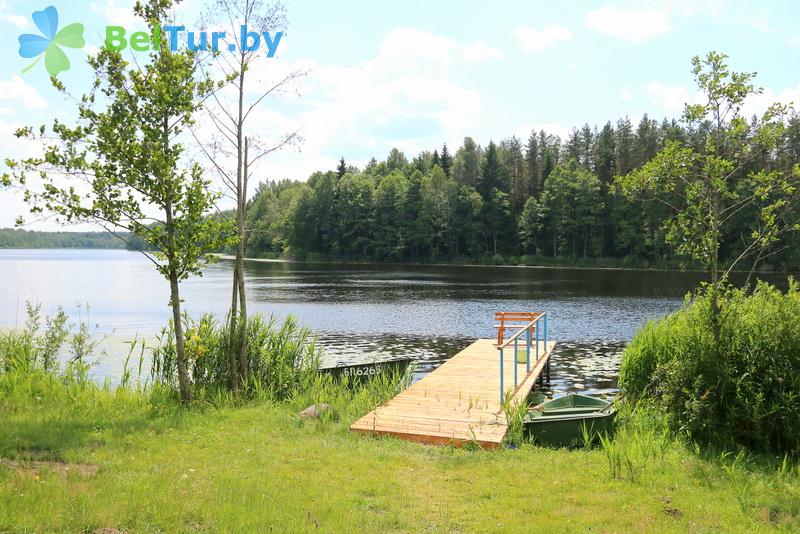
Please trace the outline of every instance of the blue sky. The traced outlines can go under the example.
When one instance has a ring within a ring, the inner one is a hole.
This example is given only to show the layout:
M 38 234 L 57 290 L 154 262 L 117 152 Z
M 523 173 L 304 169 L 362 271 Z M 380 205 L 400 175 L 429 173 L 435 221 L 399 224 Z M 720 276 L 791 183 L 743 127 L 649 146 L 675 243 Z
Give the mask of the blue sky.
M 674 1 L 650 2 L 432 2 L 410 1 L 393 3 L 368 1 L 305 2 L 289 0 L 287 6 L 289 25 L 275 59 L 261 59 L 253 73 L 256 87 L 297 68 L 309 73 L 292 88 L 295 92 L 264 101 L 251 123 L 251 135 L 268 139 L 299 128 L 305 143 L 264 160 L 256 171 L 256 179 L 306 178 L 312 170 L 333 168 L 340 155 L 356 165 L 386 154 L 395 145 L 411 155 L 447 143 L 455 148 L 467 134 L 482 144 L 513 135 L 526 138 L 531 129 L 544 128 L 561 135 L 584 123 L 599 125 L 626 115 L 636 121 L 646 112 L 652 117 L 679 116 L 683 103 L 697 98 L 690 72 L 690 56 L 717 49 L 730 55 L 733 69 L 759 71 L 758 82 L 766 92 L 748 104 L 748 111 L 757 112 L 773 100 L 800 102 L 800 4 L 793 2 Z M 84 57 L 101 44 L 106 24 L 132 25 L 131 1 L 0 0 L 0 37 L 8 53 L 0 66 L 0 150 L 4 157 L 36 149 L 14 140 L 10 133 L 19 125 L 49 123 L 55 116 L 69 121 L 72 107 L 51 88 L 42 64 L 23 75 L 20 71 L 31 62 L 17 55 L 19 33 L 35 33 L 30 12 L 54 5 L 59 11 L 61 26 L 78 21 L 85 25 L 86 50 L 66 50 L 73 67 L 60 77 L 76 96 L 92 83 Z M 0 227 L 11 225 L 24 208 L 16 194 L 0 191 Z M 176 12 L 176 21 L 193 28 L 204 0 L 188 0 Z M 52 222 L 41 222 L 33 228 L 52 228 Z

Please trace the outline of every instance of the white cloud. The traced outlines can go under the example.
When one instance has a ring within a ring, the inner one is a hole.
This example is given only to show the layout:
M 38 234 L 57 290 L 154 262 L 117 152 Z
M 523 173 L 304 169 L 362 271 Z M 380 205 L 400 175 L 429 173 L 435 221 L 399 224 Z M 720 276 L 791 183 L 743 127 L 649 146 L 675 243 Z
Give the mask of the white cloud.
M 461 47 L 461 56 L 464 61 L 470 63 L 478 63 L 493 59 L 501 59 L 505 56 L 501 50 L 491 47 L 483 41 L 477 41 Z
M 642 43 L 657 35 L 665 33 L 671 30 L 669 15 L 665 11 L 627 9 L 606 5 L 597 9 L 587 12 L 585 18 L 586 27 L 598 32 L 636 43 Z
M 681 112 L 684 108 L 684 104 L 689 102 L 692 97 L 691 93 L 686 87 L 679 85 L 667 85 L 659 81 L 651 81 L 645 88 L 648 95 L 650 95 L 653 104 L 661 107 L 662 110 L 669 114 L 676 114 Z
M 92 2 L 90 5 L 91 10 L 103 16 L 109 24 L 122 26 L 126 28 L 131 28 L 145 25 L 144 21 L 133 12 L 133 3 L 125 0 L 103 0 L 99 2 Z
M 28 18 L 20 15 L 8 14 L 4 14 L 6 15 L 2 15 L 2 20 L 5 20 L 11 23 L 15 26 L 19 28 L 25 28 L 31 25 Z
M 0 80 L 0 101 L 8 101 L 20 104 L 24 107 L 37 108 L 43 108 L 47 106 L 47 102 L 41 97 L 35 87 L 28 84 L 18 75 L 14 73 L 9 80 Z
M 570 40 L 573 36 L 573 32 L 568 28 L 555 24 L 549 24 L 540 29 L 529 26 L 521 26 L 517 28 L 516 35 L 520 42 L 521 50 L 526 53 L 535 53 L 551 47 L 561 42 Z
M 693 104 L 702 104 L 706 102 L 705 95 L 697 89 L 693 92 L 689 88 L 679 85 L 668 85 L 658 81 L 652 81 L 645 88 L 646 92 L 651 98 L 652 104 L 658 106 L 667 114 L 676 115 L 682 112 L 686 103 Z M 754 115 L 761 116 L 773 103 L 781 103 L 787 105 L 793 105 L 796 109 L 800 109 L 800 85 L 793 87 L 788 87 L 778 91 L 765 87 L 760 94 L 752 94 L 743 104 L 740 111 L 741 116 L 748 118 Z
M 393 146 L 399 147 L 410 158 L 420 151 L 453 139 L 460 139 L 480 122 L 483 102 L 478 92 L 457 81 L 452 73 L 456 65 L 501 57 L 500 52 L 481 42 L 464 44 L 446 37 L 402 26 L 389 31 L 378 44 L 372 58 L 352 65 L 324 64 L 312 59 L 290 59 L 285 55 L 257 61 L 250 70 L 250 98 L 293 70 L 308 70 L 310 74 L 296 84 L 299 100 L 292 93 L 264 100 L 249 119 L 251 133 L 268 141 L 283 133 L 299 129 L 304 139 L 300 156 L 294 148 L 272 154 L 263 160 L 255 170 L 257 177 L 305 179 L 314 171 L 334 168 L 339 157 L 344 156 L 349 163 L 362 164 L 372 156 L 383 158 Z M 198 116 L 198 125 L 209 125 Z
M 455 40 L 428 32 L 406 27 L 399 27 L 390 31 L 379 45 L 379 57 L 388 60 L 394 60 L 412 62 L 417 60 L 430 61 L 442 64 L 451 64 L 455 58 L 454 52 L 459 47 Z
M 626 88 L 623 88 L 620 93 L 620 99 L 625 100 L 630 100 L 630 99 L 632 95 L 630 90 Z
M 800 85 L 797 86 L 785 88 L 777 92 L 770 88 L 765 88 L 761 94 L 751 95 L 745 102 L 740 112 L 741 115 L 748 118 L 754 115 L 761 116 L 773 103 L 779 103 L 787 105 L 791 105 L 796 109 L 800 109 Z

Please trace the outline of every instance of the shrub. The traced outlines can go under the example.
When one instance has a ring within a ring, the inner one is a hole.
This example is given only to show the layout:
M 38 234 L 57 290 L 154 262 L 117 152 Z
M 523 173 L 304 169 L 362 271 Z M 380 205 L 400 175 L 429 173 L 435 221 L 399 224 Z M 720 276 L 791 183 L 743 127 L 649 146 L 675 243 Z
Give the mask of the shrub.
M 624 352 L 620 373 L 620 388 L 631 400 L 651 399 L 666 416 L 672 430 L 686 434 L 696 441 L 726 446 L 737 445 L 773 452 L 800 452 L 800 304 L 800 293 L 796 282 L 791 281 L 786 294 L 765 283 L 759 283 L 751 294 L 739 289 L 725 289 L 720 298 L 718 341 L 715 334 L 710 289 L 703 290 L 693 299 L 687 299 L 682 309 L 663 319 L 648 323 L 635 337 Z

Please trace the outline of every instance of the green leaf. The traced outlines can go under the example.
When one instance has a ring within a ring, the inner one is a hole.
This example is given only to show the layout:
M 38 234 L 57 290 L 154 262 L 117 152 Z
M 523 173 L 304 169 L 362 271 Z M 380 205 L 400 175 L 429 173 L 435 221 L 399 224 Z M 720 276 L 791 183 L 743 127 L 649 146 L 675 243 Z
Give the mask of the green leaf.
M 85 41 L 83 36 L 84 26 L 80 23 L 72 23 L 61 29 L 55 36 L 53 40 L 57 45 L 73 48 L 81 48 L 85 46 Z
M 45 63 L 48 73 L 52 76 L 56 76 L 61 72 L 69 69 L 70 63 L 64 52 L 53 42 L 47 49 L 45 53 Z

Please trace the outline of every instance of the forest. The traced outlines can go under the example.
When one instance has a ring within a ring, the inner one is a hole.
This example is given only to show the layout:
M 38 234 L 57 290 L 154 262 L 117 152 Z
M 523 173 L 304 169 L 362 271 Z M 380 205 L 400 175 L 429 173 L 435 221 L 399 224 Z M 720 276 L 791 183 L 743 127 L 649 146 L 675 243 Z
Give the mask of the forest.
M 113 234 L 106 232 L 63 232 L 55 231 L 49 232 L 7 228 L 0 228 L 0 249 L 62 248 L 103 249 L 120 249 L 125 247 L 125 243 Z
M 394 148 L 382 162 L 374 158 L 362 169 L 346 163 L 343 157 L 336 169 L 314 172 L 306 182 L 285 180 L 262 182 L 248 204 L 247 256 L 255 257 L 287 255 L 302 259 L 371 259 L 383 261 L 472 261 L 490 263 L 610 264 L 649 267 L 696 267 L 695 259 L 676 256 L 664 224 L 672 213 L 662 199 L 630 198 L 624 194 L 618 179 L 645 165 L 671 141 L 698 148 L 704 138 L 703 127 L 689 127 L 674 119 L 654 120 L 646 115 L 635 125 L 628 117 L 597 127 L 574 128 L 565 140 L 545 131 L 532 132 L 525 142 L 515 136 L 481 146 L 469 136 L 454 151 L 445 144 L 411 157 Z M 791 115 L 777 148 L 765 151 L 731 176 L 733 180 L 744 180 L 753 173 L 778 171 L 790 174 L 800 161 L 800 115 Z M 727 221 L 720 253 L 721 264 L 738 255 L 752 232 L 754 203 Z M 788 270 L 799 266 L 793 234 L 786 234 L 771 245 L 760 266 Z

